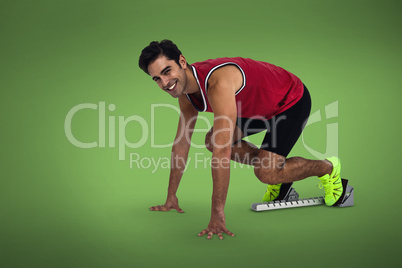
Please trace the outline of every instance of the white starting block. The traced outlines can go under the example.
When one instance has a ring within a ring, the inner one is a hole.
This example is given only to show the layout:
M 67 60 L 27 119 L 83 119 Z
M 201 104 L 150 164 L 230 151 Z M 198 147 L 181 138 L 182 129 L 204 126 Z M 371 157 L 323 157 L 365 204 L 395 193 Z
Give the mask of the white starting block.
M 295 189 L 290 187 L 283 199 L 269 202 L 257 203 L 253 203 L 250 208 L 255 211 L 262 211 L 279 209 L 301 207 L 319 205 L 325 204 L 324 197 L 322 196 L 318 197 L 310 198 L 299 199 L 299 194 L 295 190 Z M 341 197 L 339 199 L 333 206 L 342 207 L 354 206 L 354 188 L 348 184 L 348 180 L 342 179 L 343 188 L 344 190 Z

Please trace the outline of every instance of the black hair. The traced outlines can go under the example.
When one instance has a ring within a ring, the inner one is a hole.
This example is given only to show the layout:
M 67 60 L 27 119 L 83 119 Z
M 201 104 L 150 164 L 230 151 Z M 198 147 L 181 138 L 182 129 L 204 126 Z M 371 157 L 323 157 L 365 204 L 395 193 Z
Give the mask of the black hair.
M 148 46 L 143 49 L 141 54 L 139 58 L 139 66 L 143 71 L 149 75 L 148 66 L 160 56 L 162 55 L 166 56 L 169 60 L 173 60 L 180 66 L 179 60 L 182 53 L 175 44 L 171 41 L 165 39 L 160 42 L 152 41 Z

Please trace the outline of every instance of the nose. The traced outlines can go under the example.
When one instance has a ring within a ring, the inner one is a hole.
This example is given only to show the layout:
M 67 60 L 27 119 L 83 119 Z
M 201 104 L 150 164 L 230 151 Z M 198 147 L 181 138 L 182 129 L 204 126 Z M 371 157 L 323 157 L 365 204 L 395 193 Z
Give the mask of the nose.
M 168 83 L 169 82 L 167 78 L 163 77 L 159 78 L 161 79 L 163 88 L 167 87 Z

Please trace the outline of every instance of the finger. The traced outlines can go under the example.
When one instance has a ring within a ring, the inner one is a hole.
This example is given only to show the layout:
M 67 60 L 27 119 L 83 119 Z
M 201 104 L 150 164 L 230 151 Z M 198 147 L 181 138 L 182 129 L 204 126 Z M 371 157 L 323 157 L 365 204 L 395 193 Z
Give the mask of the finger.
M 154 206 L 153 209 L 155 211 L 161 211 L 162 210 L 162 206 L 160 205 L 156 206 Z
M 211 239 L 213 235 L 213 233 L 211 232 L 209 232 L 207 238 L 207 239 Z
M 235 236 L 234 233 L 233 233 L 226 229 L 227 230 L 224 230 L 225 233 L 233 237 Z
M 180 208 L 176 208 L 176 210 L 180 213 L 184 213 L 184 211 Z
M 223 237 L 222 232 L 221 232 L 217 234 L 220 240 L 221 239 L 222 241 Z
M 160 206 L 160 211 L 168 211 L 171 209 L 165 206 Z
M 159 206 L 154 206 L 150 208 L 152 212 L 153 211 L 167 211 L 165 206 L 161 205 L 157 205 Z
M 197 235 L 199 236 L 202 236 L 208 232 L 208 229 L 203 229 L 205 230 L 201 230 L 203 231 Z

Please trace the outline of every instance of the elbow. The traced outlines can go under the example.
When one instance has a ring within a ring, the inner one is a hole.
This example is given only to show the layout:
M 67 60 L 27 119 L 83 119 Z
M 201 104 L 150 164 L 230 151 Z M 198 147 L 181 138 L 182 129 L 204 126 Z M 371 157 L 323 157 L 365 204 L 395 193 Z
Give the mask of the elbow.
M 216 157 L 221 157 L 230 158 L 232 149 L 231 147 L 226 147 L 227 146 L 223 147 L 214 147 L 213 150 L 213 155 Z

